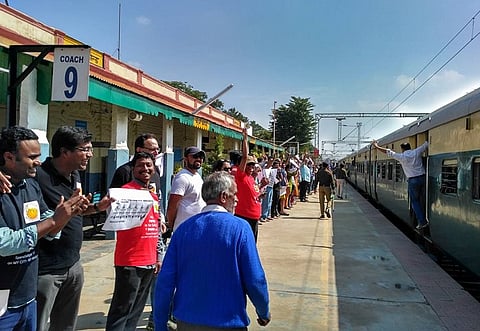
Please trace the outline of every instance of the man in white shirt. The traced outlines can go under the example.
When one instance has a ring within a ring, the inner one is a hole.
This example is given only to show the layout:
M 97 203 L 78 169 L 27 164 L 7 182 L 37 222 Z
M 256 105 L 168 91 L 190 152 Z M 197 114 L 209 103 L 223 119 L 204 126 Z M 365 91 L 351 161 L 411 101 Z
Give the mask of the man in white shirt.
M 420 146 L 412 150 L 409 143 L 403 143 L 400 145 L 402 152 L 398 153 L 386 148 L 380 147 L 376 141 L 372 141 L 372 145 L 377 149 L 391 157 L 399 161 L 408 180 L 408 191 L 411 201 L 412 206 L 418 222 L 417 229 L 419 230 L 424 228 L 429 225 L 426 219 L 424 208 L 426 179 L 422 159 L 423 152 L 428 148 L 428 142 L 426 141 Z
M 167 216 L 168 228 L 176 230 L 180 224 L 190 217 L 199 213 L 206 204 L 202 199 L 201 192 L 203 181 L 198 171 L 201 167 L 206 155 L 204 151 L 194 146 L 185 148 L 184 159 L 184 168 L 177 173 L 173 180 L 167 208 Z

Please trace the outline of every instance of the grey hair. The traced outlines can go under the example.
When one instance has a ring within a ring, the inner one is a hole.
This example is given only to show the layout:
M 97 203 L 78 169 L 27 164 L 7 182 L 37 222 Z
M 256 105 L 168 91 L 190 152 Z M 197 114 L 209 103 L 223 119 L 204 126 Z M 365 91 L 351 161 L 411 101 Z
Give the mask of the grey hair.
M 228 173 L 224 171 L 219 172 L 215 172 L 208 176 L 204 181 L 201 192 L 203 200 L 206 202 L 217 199 L 221 193 L 226 192 L 231 193 L 233 188 L 235 184 L 235 180 L 233 176 Z

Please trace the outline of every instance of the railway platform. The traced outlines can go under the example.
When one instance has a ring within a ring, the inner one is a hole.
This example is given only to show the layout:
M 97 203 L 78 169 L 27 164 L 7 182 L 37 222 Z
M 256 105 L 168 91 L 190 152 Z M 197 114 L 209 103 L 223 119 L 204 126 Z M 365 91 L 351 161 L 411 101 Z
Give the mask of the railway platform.
M 319 204 L 317 195 L 309 195 L 309 202 L 298 202 L 288 215 L 263 224 L 259 228 L 258 248 L 268 279 L 271 305 L 272 321 L 266 328 L 257 325 L 253 306 L 249 303 L 248 310 L 252 321 L 249 330 L 293 331 L 376 330 L 433 330 L 480 330 L 480 304 L 434 262 L 417 246 L 408 239 L 358 193 L 349 188 L 348 199 L 335 201 L 335 209 L 331 219 L 319 219 Z M 89 240 L 84 242 L 82 253 L 86 281 L 82 295 L 78 326 L 78 330 L 103 330 L 113 289 L 114 276 L 113 261 L 114 240 Z M 147 305 L 138 329 L 145 329 L 151 307 Z

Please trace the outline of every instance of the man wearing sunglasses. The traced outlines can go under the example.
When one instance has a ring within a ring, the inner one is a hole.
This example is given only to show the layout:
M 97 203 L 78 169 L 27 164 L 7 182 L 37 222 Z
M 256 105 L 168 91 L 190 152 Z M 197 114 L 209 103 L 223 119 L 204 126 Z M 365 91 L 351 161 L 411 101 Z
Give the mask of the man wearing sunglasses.
M 203 180 L 197 170 L 201 168 L 206 156 L 205 152 L 196 146 L 186 147 L 184 154 L 184 168 L 177 173 L 174 178 L 172 183 L 171 190 L 168 202 L 167 217 L 168 227 L 174 231 L 188 218 L 201 212 L 201 211 L 206 204 L 202 198 L 201 193 L 201 189 L 203 184 Z

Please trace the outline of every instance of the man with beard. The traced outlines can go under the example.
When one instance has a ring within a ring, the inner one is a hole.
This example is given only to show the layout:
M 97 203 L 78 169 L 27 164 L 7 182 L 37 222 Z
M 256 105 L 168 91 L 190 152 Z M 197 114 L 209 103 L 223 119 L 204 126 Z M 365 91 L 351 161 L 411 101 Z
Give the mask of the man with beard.
M 50 320 L 49 330 L 75 330 L 81 292 L 84 281 L 83 268 L 80 261 L 80 252 L 83 236 L 83 218 L 77 214 L 65 227 L 58 238 L 54 240 L 40 239 L 39 244 L 39 274 L 37 299 L 38 303 L 38 331 L 47 330 L 48 322 Z M 36 178 L 41 188 L 47 206 L 53 210 L 62 196 L 66 199 L 70 198 L 76 189 L 82 189 L 79 171 L 86 171 L 89 160 L 93 157 L 92 136 L 86 129 L 67 126 L 61 126 L 52 137 L 51 145 L 52 157 L 48 157 L 38 169 Z M 94 204 L 90 203 L 82 215 L 97 213 L 105 210 L 111 205 L 111 199 L 105 195 L 99 202 Z
M 250 322 L 246 309 L 248 296 L 255 308 L 258 324 L 264 326 L 270 322 L 269 299 L 267 281 L 249 225 L 243 220 L 233 215 L 237 199 L 237 189 L 234 178 L 224 171 L 214 173 L 207 177 L 202 188 L 202 196 L 208 205 L 200 213 L 188 219 L 173 235 L 159 276 L 156 288 L 154 310 L 156 331 L 168 331 L 167 323 L 171 307 L 177 322 L 178 330 L 197 330 L 208 331 L 231 330 L 246 330 Z
M 42 284 L 38 280 L 38 265 L 45 266 L 42 248 L 39 253 L 37 245 L 44 247 L 45 242 L 58 242 L 57 237 L 69 232 L 66 226 L 69 219 L 73 216 L 85 211 L 88 207 L 89 203 L 88 199 L 80 194 L 80 188 L 72 188 L 68 200 L 64 202 L 65 196 L 58 196 L 51 209 L 47 205 L 43 197 L 39 184 L 33 180 L 40 165 L 40 145 L 38 141 L 38 137 L 32 130 L 16 126 L 3 130 L 0 141 L 0 172 L 5 175 L 3 180 L 9 179 L 10 192 L 6 194 L 0 194 L 0 267 L 0 287 L 2 291 L 9 290 L 7 311 L 0 317 L 1 330 L 23 330 L 30 331 L 37 330 L 37 313 L 35 297 Z M 76 319 L 76 314 L 72 317 L 70 313 L 75 302 L 65 304 L 69 318 Z M 76 302 L 77 293 L 71 292 L 69 297 Z M 59 260 L 59 263 L 69 263 L 75 258 L 69 256 L 68 261 Z M 77 220 L 72 218 L 73 227 L 77 227 Z M 82 229 L 80 224 L 80 243 L 81 241 Z M 67 328 L 60 328 L 56 330 L 67 330 Z M 66 234 L 67 238 L 73 239 Z
M 107 318 L 106 331 L 134 331 L 144 308 L 154 274 L 158 272 L 161 264 L 161 258 L 157 252 L 157 245 L 159 238 L 159 215 L 158 196 L 151 189 L 150 181 L 155 171 L 155 161 L 153 156 L 149 153 L 142 152 L 135 154 L 131 162 L 132 166 L 133 180 L 121 187 L 126 189 L 143 190 L 149 190 L 154 202 L 149 211 L 146 215 L 141 226 L 117 232 L 117 238 L 114 257 L 115 273 L 115 285 L 112 299 Z
M 201 196 L 201 190 L 203 181 L 198 171 L 201 167 L 206 156 L 204 151 L 195 146 L 186 147 L 184 154 L 184 168 L 177 173 L 173 180 L 167 208 L 167 217 L 168 227 L 174 231 L 188 218 L 201 212 L 204 206 L 206 205 Z

